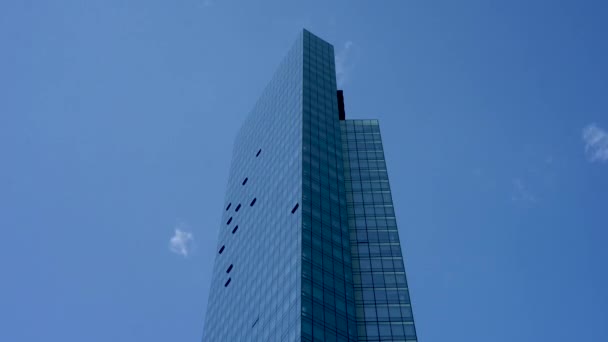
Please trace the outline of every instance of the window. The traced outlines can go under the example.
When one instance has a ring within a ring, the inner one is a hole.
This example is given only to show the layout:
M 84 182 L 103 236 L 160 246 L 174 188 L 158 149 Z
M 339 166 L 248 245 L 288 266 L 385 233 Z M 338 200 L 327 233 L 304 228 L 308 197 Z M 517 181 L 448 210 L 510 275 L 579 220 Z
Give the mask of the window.
M 258 157 L 260 155 L 261 151 L 261 149 L 256 153 L 256 157 Z
M 229 225 L 231 223 L 232 219 L 232 217 L 230 217 L 227 222 L 226 224 Z
M 299 206 L 299 205 L 297 202 L 296 204 L 292 210 L 291 213 L 294 214 L 298 208 Z
M 256 202 L 257 198 L 254 198 L 250 204 L 250 206 L 253 206 Z
M 224 245 L 220 248 L 219 253 L 220 254 L 222 254 L 223 250 L 224 252 L 225 246 Z
M 240 205 L 239 203 L 235 209 L 235 212 L 238 212 L 241 207 L 241 203 Z
M 232 271 L 233 265 L 232 263 L 228 268 L 227 267 L 226 273 L 230 273 L 231 269 Z
M 231 278 L 229 278 L 226 282 L 224 286 L 226 287 L 230 284 L 231 280 Z
M 245 185 L 247 183 L 248 179 L 247 177 L 243 180 L 242 185 Z
M 229 203 L 226 208 L 225 210 L 227 211 L 227 209 L 228 211 L 231 206 L 231 203 Z
M 238 229 L 238 225 L 237 226 L 236 225 L 232 231 L 232 234 L 235 234 Z

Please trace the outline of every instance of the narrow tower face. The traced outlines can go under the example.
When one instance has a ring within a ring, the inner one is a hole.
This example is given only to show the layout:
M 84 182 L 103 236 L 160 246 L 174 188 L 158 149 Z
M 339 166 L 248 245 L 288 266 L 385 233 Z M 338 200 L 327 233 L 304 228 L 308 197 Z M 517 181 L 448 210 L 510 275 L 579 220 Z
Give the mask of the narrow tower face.
M 337 93 L 333 46 L 304 30 L 288 53 L 243 125 L 235 142 L 206 317 L 203 341 L 417 341 L 378 124 L 376 120 L 344 120 L 344 108 Z

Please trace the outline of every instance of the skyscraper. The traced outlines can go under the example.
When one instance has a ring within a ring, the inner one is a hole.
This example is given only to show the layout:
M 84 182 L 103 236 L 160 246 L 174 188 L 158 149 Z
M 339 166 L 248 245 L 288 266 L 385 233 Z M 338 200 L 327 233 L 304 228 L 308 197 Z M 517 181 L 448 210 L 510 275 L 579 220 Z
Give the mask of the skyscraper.
M 337 90 L 333 46 L 303 29 L 265 89 L 241 128 L 235 141 L 204 328 L 203 341 L 417 341 L 378 122 L 374 120 L 346 120 L 342 92 Z

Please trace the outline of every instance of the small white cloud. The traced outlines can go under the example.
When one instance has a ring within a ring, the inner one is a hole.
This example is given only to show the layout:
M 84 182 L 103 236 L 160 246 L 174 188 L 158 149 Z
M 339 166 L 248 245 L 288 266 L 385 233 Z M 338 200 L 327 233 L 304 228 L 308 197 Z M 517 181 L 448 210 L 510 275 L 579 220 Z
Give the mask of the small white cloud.
M 532 204 L 537 202 L 537 198 L 529 189 L 525 184 L 523 180 L 519 178 L 514 178 L 512 181 L 512 192 L 511 199 L 516 202 L 521 202 L 527 204 Z
M 343 87 L 350 77 L 354 64 L 351 57 L 352 53 L 353 41 L 347 41 L 340 50 L 336 53 L 335 58 L 335 66 L 336 70 L 337 84 L 339 88 Z
M 174 235 L 170 239 L 169 243 L 169 247 L 170 251 L 183 256 L 187 257 L 192 249 L 194 238 L 192 233 L 176 228 Z
M 584 128 L 582 134 L 582 138 L 585 144 L 585 152 L 587 156 L 591 162 L 608 162 L 608 132 L 597 126 L 596 124 L 592 123 Z

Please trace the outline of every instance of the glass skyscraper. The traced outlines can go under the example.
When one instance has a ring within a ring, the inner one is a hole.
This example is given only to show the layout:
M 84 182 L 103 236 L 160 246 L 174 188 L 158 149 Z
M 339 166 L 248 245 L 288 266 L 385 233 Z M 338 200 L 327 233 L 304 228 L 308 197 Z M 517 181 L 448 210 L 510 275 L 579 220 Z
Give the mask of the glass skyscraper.
M 203 341 L 417 341 L 403 261 L 378 122 L 374 120 L 346 120 L 342 92 L 337 90 L 333 46 L 303 29 L 241 128 L 235 141 L 204 328 Z

